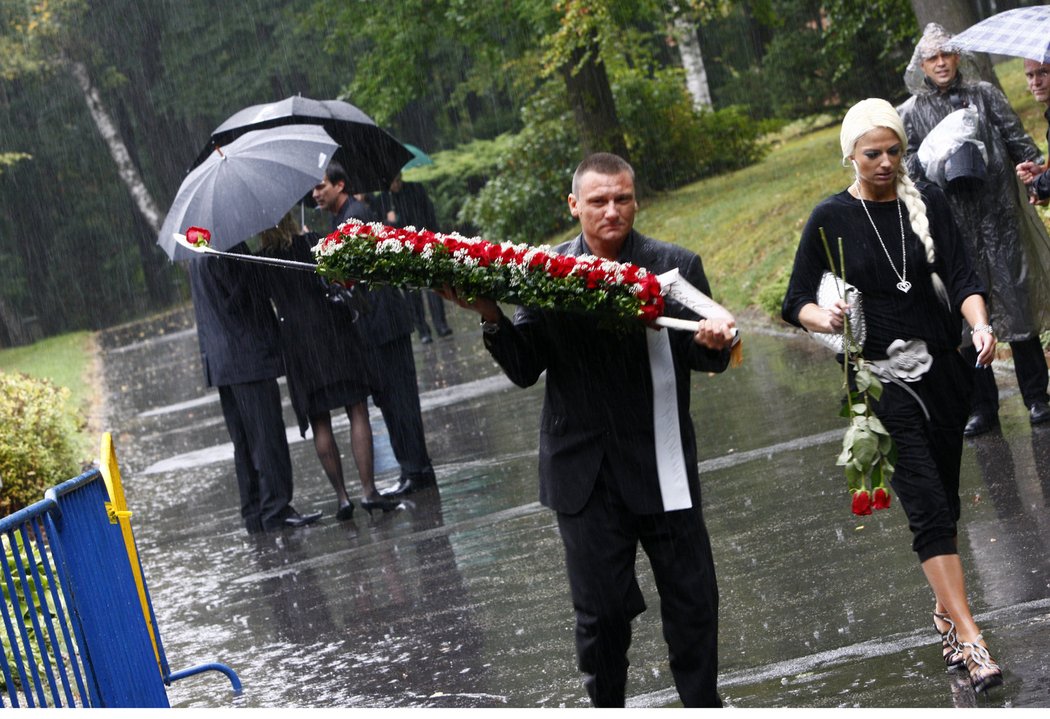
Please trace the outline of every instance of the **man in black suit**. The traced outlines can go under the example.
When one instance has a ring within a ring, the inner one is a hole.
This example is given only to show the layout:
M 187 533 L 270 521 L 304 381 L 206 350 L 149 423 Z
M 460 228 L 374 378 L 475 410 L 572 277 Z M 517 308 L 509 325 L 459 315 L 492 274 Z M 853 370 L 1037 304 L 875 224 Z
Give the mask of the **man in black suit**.
M 380 408 L 389 434 L 391 446 L 401 470 L 398 485 L 383 494 L 391 496 L 410 494 L 436 485 L 434 471 L 426 446 L 411 338 L 412 326 L 411 311 L 401 290 L 385 285 L 367 286 L 359 284 L 353 290 L 362 294 L 366 308 L 361 314 L 359 324 L 366 354 L 369 387 L 376 405 Z M 372 208 L 352 196 L 349 175 L 338 162 L 331 162 L 324 178 L 314 189 L 312 195 L 319 208 L 333 214 L 332 231 L 351 217 L 366 222 L 379 221 Z
M 611 329 L 584 315 L 519 307 L 511 322 L 489 298 L 466 301 L 447 290 L 446 296 L 481 314 L 485 345 L 512 381 L 523 387 L 532 385 L 546 371 L 545 400 L 540 422 L 539 469 L 541 502 L 557 512 L 575 610 L 577 658 L 589 696 L 596 706 L 624 706 L 632 619 L 646 609 L 633 566 L 639 542 L 648 555 L 660 596 L 664 633 L 669 646 L 670 666 L 680 698 L 686 706 L 721 706 L 717 689 L 717 589 L 709 539 L 702 515 L 694 430 L 689 414 L 690 370 L 720 372 L 726 368 L 734 335 L 732 320 L 701 320 L 697 332 L 647 329 L 641 322 Z M 682 277 L 704 293 L 711 293 L 698 255 L 633 231 L 636 203 L 633 168 L 619 156 L 599 153 L 585 158 L 576 171 L 568 204 L 572 215 L 581 221 L 581 235 L 554 249 L 562 255 L 587 255 L 636 264 L 658 273 L 678 267 Z M 665 314 L 689 318 L 690 312 L 669 300 Z
M 278 341 L 278 328 L 257 265 L 211 256 L 198 256 L 189 262 L 189 275 L 202 363 L 207 387 L 217 387 L 226 424 L 233 446 L 242 517 L 249 534 L 302 526 L 318 520 L 322 512 L 301 516 L 290 504 L 293 492 L 291 463 L 282 411 L 280 394 L 276 378 L 284 373 Z M 228 251 L 233 254 L 251 254 L 246 244 L 242 243 Z

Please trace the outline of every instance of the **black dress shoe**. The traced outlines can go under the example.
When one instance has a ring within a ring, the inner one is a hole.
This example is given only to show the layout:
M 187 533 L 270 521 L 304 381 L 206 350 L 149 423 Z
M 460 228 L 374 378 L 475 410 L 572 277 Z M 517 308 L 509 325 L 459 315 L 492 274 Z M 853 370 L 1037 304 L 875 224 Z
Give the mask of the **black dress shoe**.
M 290 514 L 284 518 L 283 524 L 285 527 L 296 528 L 302 527 L 314 523 L 324 514 L 320 511 L 304 515 L 300 514 L 293 509 Z
M 440 338 L 444 338 L 450 336 L 454 331 L 449 327 L 445 327 L 438 330 L 437 333 Z
M 1030 424 L 1035 425 L 1050 421 L 1050 405 L 1046 402 L 1036 401 L 1029 409 Z
M 988 432 L 999 426 L 998 415 L 991 415 L 983 413 L 974 413 L 969 418 L 965 426 L 963 434 L 968 437 L 974 437 Z
M 355 506 L 352 502 L 338 508 L 335 516 L 338 521 L 346 521 L 352 518 Z
M 419 473 L 410 475 L 402 476 L 397 486 L 392 489 L 382 493 L 385 496 L 393 497 L 407 495 L 432 487 L 436 486 L 436 480 L 432 469 Z

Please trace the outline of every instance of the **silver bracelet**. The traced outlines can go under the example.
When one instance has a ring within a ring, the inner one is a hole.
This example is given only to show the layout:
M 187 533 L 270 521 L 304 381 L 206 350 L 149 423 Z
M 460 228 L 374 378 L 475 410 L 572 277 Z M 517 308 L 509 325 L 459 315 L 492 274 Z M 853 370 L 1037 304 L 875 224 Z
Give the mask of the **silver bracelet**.
M 986 333 L 994 335 L 994 330 L 990 324 L 978 324 L 971 329 L 971 334 L 982 333 Z

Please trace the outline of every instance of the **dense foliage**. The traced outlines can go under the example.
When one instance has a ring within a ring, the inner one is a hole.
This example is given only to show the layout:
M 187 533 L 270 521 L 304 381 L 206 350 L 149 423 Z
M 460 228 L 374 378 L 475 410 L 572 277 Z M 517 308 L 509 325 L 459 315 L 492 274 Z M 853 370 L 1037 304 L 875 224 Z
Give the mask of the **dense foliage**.
M 0 517 L 41 499 L 45 490 L 78 474 L 80 468 L 77 450 L 78 433 L 83 419 L 71 408 L 69 389 L 57 387 L 49 381 L 33 379 L 25 375 L 0 373 L 0 480 Z
M 481 230 L 498 238 L 529 237 L 533 242 L 563 226 L 567 173 L 587 150 L 625 148 L 647 191 L 668 188 L 751 162 L 756 153 L 754 120 L 785 118 L 843 106 L 862 96 L 900 94 L 900 70 L 918 31 L 907 0 L 753 0 L 744 4 L 722 0 L 555 0 L 398 0 L 391 2 L 330 3 L 325 0 L 240 0 L 230 3 L 160 0 L 0 0 L 0 240 L 0 345 L 11 344 L 10 317 L 34 320 L 44 334 L 107 326 L 187 298 L 184 275 L 154 244 L 154 231 L 122 179 L 70 69 L 83 65 L 146 187 L 162 214 L 212 129 L 239 109 L 299 93 L 311 97 L 341 97 L 362 107 L 395 135 L 437 156 L 455 148 L 486 153 L 463 172 L 437 173 L 429 185 L 445 229 Z M 685 88 L 683 38 L 696 31 L 714 110 L 697 112 Z M 603 132 L 587 134 L 599 122 Z

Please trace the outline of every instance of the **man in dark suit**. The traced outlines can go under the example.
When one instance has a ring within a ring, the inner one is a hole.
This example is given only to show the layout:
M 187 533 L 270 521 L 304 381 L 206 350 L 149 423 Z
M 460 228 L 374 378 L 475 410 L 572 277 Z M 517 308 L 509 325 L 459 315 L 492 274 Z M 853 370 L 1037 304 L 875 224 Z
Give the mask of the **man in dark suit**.
M 353 290 L 362 294 L 366 309 L 361 312 L 359 323 L 366 354 L 369 387 L 376 405 L 380 408 L 389 434 L 391 447 L 400 466 L 401 473 L 397 486 L 383 494 L 394 496 L 409 494 L 436 485 L 434 471 L 426 446 L 414 359 L 411 343 L 412 322 L 410 309 L 401 290 L 385 285 L 367 286 L 359 284 Z M 352 196 L 349 175 L 339 163 L 331 162 L 325 176 L 313 191 L 313 197 L 319 208 L 333 214 L 331 230 L 351 218 L 367 222 L 379 221 L 371 207 Z
M 379 212 L 387 225 L 398 227 L 414 226 L 417 230 L 425 229 L 438 232 L 436 213 L 423 185 L 415 182 L 405 182 L 399 172 L 388 191 L 381 193 L 378 198 Z M 433 340 L 424 307 L 424 295 L 438 336 L 443 338 L 453 334 L 447 322 L 443 299 L 432 290 L 406 289 L 405 294 L 412 308 L 416 329 L 423 344 L 430 344 Z
M 189 273 L 202 363 L 207 387 L 217 387 L 226 424 L 233 446 L 242 517 L 249 534 L 305 525 L 320 519 L 321 512 L 302 516 L 292 508 L 292 470 L 278 386 L 276 378 L 284 373 L 278 341 L 278 327 L 256 265 L 212 256 L 199 256 L 189 262 Z M 234 254 L 251 254 L 246 244 L 242 243 L 228 251 Z
M 701 320 L 697 332 L 646 329 L 642 323 L 611 329 L 582 314 L 519 308 L 511 322 L 491 299 L 462 300 L 449 290 L 446 295 L 481 314 L 485 345 L 512 381 L 523 387 L 532 385 L 546 371 L 545 400 L 541 418 L 539 461 L 541 503 L 556 510 L 575 610 L 578 663 L 590 698 L 596 706 L 624 706 L 632 619 L 646 609 L 633 566 L 639 542 L 649 557 L 659 594 L 671 669 L 679 695 L 686 706 L 721 706 L 717 689 L 717 590 L 709 540 L 702 514 L 694 430 L 689 414 L 690 370 L 720 372 L 726 368 L 734 335 L 732 320 Z M 658 273 L 678 267 L 682 277 L 705 294 L 710 292 L 700 258 L 689 251 L 648 238 L 633 230 L 636 203 L 633 168 L 617 155 L 599 153 L 586 158 L 576 171 L 568 201 L 570 213 L 581 221 L 581 236 L 554 249 L 561 254 L 587 255 L 636 264 Z M 665 315 L 689 317 L 688 311 L 669 300 Z

